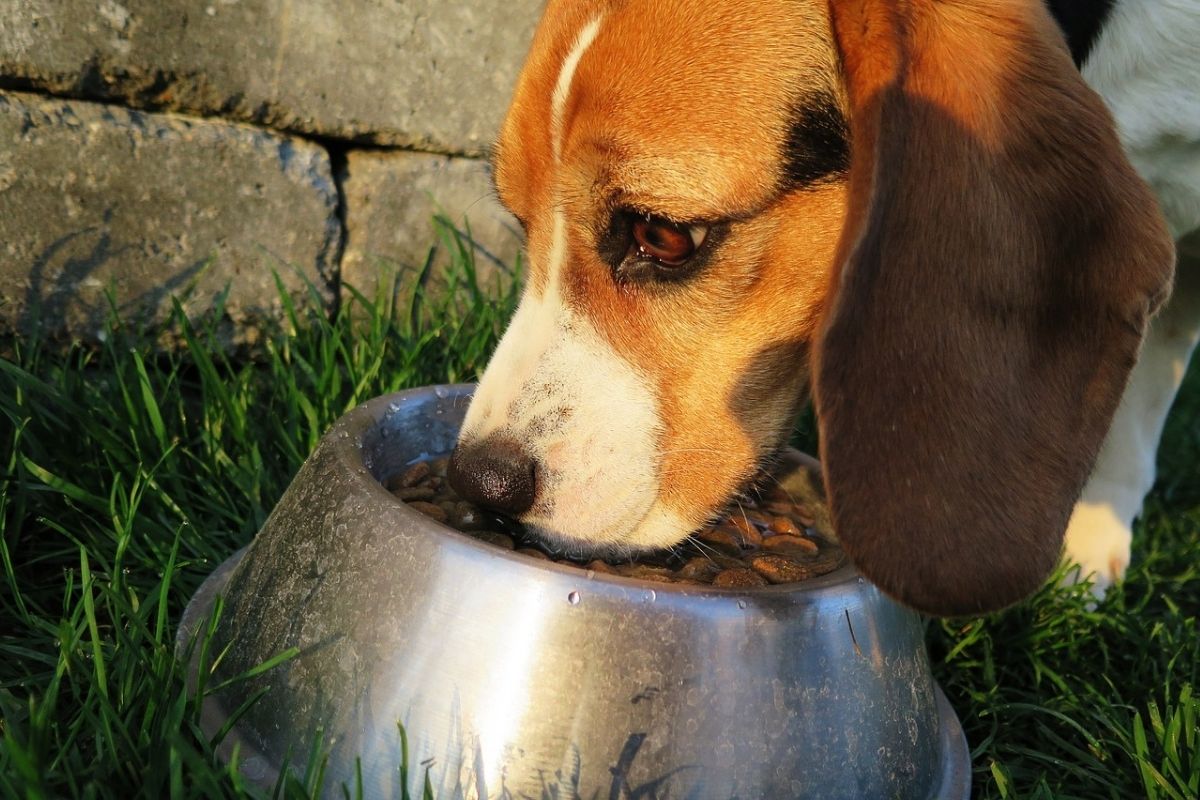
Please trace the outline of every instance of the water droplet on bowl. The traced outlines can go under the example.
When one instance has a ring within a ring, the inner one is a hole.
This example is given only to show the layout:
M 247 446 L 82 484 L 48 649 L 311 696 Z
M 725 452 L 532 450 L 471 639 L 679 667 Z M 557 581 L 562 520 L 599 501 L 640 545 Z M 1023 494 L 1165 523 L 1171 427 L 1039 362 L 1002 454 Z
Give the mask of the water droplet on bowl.
M 573 591 L 569 593 L 567 598 L 569 603 L 572 605 L 577 605 L 581 599 L 580 595 L 578 591 Z
M 651 602 L 655 602 L 657 598 L 656 590 L 648 590 L 648 600 Z
M 739 609 L 744 609 L 748 606 L 747 605 L 745 600 L 738 600 L 737 605 Z
M 437 398 L 443 399 L 449 396 L 449 390 L 443 386 L 439 386 L 434 389 L 434 393 Z

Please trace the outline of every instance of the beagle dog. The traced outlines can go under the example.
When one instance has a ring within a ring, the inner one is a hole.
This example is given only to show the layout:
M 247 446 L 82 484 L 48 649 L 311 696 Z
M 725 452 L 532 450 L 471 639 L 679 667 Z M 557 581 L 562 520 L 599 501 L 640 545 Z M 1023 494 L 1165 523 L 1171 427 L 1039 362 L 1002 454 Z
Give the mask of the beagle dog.
M 1009 605 L 1036 589 L 1066 553 L 1105 582 L 1117 578 L 1128 562 L 1130 525 L 1152 480 L 1155 442 L 1200 324 L 1194 292 L 1152 325 L 1173 284 L 1175 241 L 1200 227 L 1199 27 L 1194 2 L 1045 3 L 1034 0 L 549 0 L 494 151 L 495 187 L 526 232 L 529 270 L 524 296 L 471 402 L 452 461 L 451 480 L 465 497 L 512 514 L 552 546 L 579 554 L 628 554 L 675 545 L 724 509 L 781 447 L 809 393 L 816 407 L 828 498 L 842 545 L 861 573 L 899 601 L 933 615 L 973 614 Z M 1200 255 L 1200 241 L 1184 239 L 1185 261 Z

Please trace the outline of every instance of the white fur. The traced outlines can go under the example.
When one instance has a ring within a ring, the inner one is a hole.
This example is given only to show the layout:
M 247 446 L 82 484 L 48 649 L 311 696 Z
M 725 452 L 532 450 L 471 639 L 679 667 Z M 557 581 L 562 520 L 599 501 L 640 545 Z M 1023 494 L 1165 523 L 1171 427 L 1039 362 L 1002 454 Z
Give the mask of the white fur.
M 645 381 L 605 343 L 588 322 L 564 307 L 553 281 L 539 297 L 528 291 L 485 373 L 464 424 L 463 437 L 470 440 L 501 431 L 520 442 L 539 463 L 538 501 L 522 521 L 560 539 L 588 539 L 594 542 L 616 544 L 645 517 L 657 493 L 658 406 Z M 556 229 L 566 227 L 556 219 Z
M 1200 227 L 1200 17 L 1200 0 L 1123 0 L 1115 6 L 1082 70 L 1083 77 L 1103 98 L 1113 114 L 1131 163 L 1156 191 L 1174 236 L 1178 239 Z
M 1066 531 L 1066 552 L 1083 576 L 1092 575 L 1098 596 L 1122 577 L 1129 563 L 1133 523 L 1155 478 L 1155 457 L 1163 425 L 1200 333 L 1200 236 L 1191 233 L 1200 228 L 1200 45 L 1200 3 L 1196 0 L 1124 0 L 1115 7 L 1081 73 L 1109 104 L 1130 160 L 1156 192 L 1173 235 L 1179 240 L 1179 260 L 1175 294 L 1153 323 L 1097 463 Z
M 580 31 L 560 70 L 551 99 L 551 133 L 552 151 L 557 164 L 561 154 L 562 134 L 565 110 L 575 72 L 584 54 L 594 41 L 600 29 L 602 17 L 596 17 Z
M 522 522 L 565 546 L 582 541 L 619 548 L 631 537 L 644 546 L 671 544 L 687 524 L 657 503 L 659 460 L 656 445 L 661 427 L 657 401 L 649 382 L 611 348 L 588 321 L 565 306 L 560 290 L 561 276 L 567 261 L 567 222 L 563 212 L 555 212 L 546 268 L 547 284 L 540 294 L 528 288 L 485 373 L 465 419 L 460 440 L 478 440 L 499 432 L 516 440 L 539 462 L 538 494 L 533 507 L 522 518 Z M 565 112 L 575 70 L 600 30 L 602 19 L 597 17 L 581 30 L 561 67 L 551 98 L 551 137 L 556 165 L 560 155 Z

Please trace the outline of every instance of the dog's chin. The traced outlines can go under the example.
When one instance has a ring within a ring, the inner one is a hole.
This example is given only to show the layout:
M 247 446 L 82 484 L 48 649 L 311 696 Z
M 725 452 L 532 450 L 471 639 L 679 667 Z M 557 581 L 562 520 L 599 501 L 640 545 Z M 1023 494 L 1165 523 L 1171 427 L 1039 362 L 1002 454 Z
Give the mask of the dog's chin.
M 594 536 L 567 533 L 542 523 L 531 521 L 525 523 L 526 536 L 535 540 L 550 554 L 576 561 L 586 561 L 598 558 L 611 561 L 633 560 L 641 555 L 669 549 L 681 543 L 701 525 L 689 522 L 657 500 L 639 522 L 627 530 L 608 530 Z
M 613 526 L 602 519 L 589 520 L 595 508 L 580 508 L 573 514 L 560 503 L 550 505 L 571 522 L 563 526 L 555 525 L 553 520 L 522 520 L 525 534 L 554 556 L 580 562 L 598 559 L 616 562 L 634 560 L 641 556 L 670 549 L 682 544 L 693 533 L 728 513 L 739 498 L 756 496 L 767 490 L 781 455 L 783 444 L 769 449 L 745 471 L 745 476 L 729 491 L 725 502 L 715 508 L 697 508 L 690 516 L 686 516 L 658 499 L 653 501 L 644 515 L 631 524 Z

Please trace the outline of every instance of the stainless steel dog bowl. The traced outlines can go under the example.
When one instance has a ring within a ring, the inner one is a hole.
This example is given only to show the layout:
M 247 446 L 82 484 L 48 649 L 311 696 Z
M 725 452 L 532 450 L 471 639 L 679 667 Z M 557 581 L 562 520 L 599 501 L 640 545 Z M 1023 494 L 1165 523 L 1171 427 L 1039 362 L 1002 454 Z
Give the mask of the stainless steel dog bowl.
M 206 625 L 218 594 L 225 600 L 206 653 L 222 654 L 205 683 L 213 687 L 295 647 L 294 658 L 206 697 L 203 724 L 209 736 L 231 724 L 223 745 L 226 755 L 236 746 L 243 774 L 269 786 L 286 763 L 301 770 L 315 749 L 328 755 L 324 788 L 332 797 L 361 780 L 367 797 L 400 797 L 401 724 L 408 735 L 409 790 L 418 795 L 427 773 L 436 798 L 968 798 L 970 761 L 959 723 L 930 674 L 919 616 L 889 601 L 848 567 L 804 584 L 740 591 L 650 583 L 534 560 L 472 540 L 420 515 L 393 498 L 379 483 L 414 460 L 451 451 L 472 387 L 448 385 L 400 393 L 368 402 L 338 421 L 305 464 L 253 543 L 213 573 L 189 604 L 178 635 L 181 646 Z M 799 462 L 785 481 L 807 479 Z M 201 648 L 193 648 L 193 681 Z

